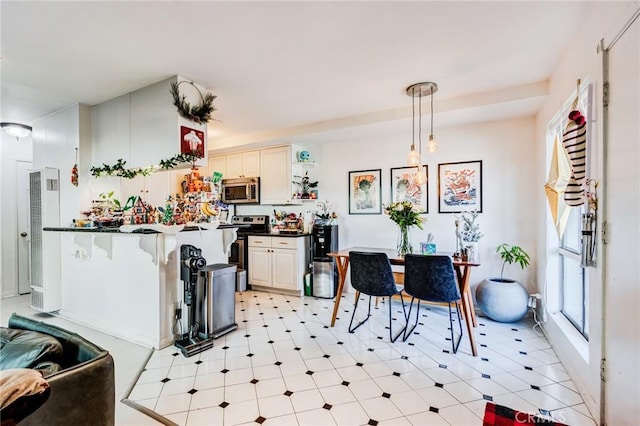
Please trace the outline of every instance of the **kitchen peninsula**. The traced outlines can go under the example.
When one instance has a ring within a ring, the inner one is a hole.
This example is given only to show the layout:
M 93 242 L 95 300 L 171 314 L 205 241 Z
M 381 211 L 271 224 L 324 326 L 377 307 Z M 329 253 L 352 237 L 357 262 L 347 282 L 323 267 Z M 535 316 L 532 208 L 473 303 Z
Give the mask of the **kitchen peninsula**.
M 116 228 L 44 228 L 44 238 L 59 239 L 59 253 L 47 253 L 46 256 L 60 256 L 59 271 L 61 299 L 59 315 L 63 317 L 118 337 L 150 347 L 162 348 L 174 344 L 174 329 L 181 330 L 175 318 L 175 308 L 182 307 L 182 330 L 186 330 L 186 308 L 183 304 L 183 284 L 180 280 L 180 245 L 190 244 L 201 249 L 207 264 L 227 263 L 229 247 L 236 238 L 237 225 L 206 224 L 206 227 L 158 226 L 158 230 L 139 228 L 132 232 L 123 232 Z

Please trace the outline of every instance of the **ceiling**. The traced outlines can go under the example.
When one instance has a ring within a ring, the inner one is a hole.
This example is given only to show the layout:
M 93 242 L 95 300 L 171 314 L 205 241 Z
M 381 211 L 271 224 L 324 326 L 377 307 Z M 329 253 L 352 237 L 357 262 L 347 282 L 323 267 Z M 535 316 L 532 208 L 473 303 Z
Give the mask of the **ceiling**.
M 201 84 L 216 95 L 214 121 L 209 123 L 210 142 L 221 148 L 281 139 L 311 142 L 349 138 L 360 132 L 391 132 L 404 127 L 411 118 L 411 101 L 404 88 L 418 81 L 435 81 L 439 87 L 434 99 L 437 126 L 535 114 L 547 92 L 546 81 L 590 7 L 582 1 L 436 2 L 432 1 L 340 2 L 310 1 L 286 2 L 201 2 L 179 1 L 130 2 L 32 2 L 3 0 L 0 4 L 1 32 L 2 121 L 31 122 L 62 107 L 79 102 L 92 106 L 177 74 Z M 428 113 L 428 101 L 422 110 Z

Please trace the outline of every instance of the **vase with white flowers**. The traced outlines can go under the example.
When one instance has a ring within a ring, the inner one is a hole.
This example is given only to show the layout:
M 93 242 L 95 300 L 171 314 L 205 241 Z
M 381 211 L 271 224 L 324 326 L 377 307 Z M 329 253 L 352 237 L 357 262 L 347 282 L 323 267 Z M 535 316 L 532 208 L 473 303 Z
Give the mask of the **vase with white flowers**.
M 408 201 L 404 201 L 400 202 L 394 202 L 390 203 L 384 207 L 384 212 L 389 215 L 390 219 L 398 225 L 399 229 L 399 235 L 397 247 L 398 255 L 403 256 L 413 251 L 409 236 L 409 231 L 411 227 L 415 226 L 422 230 L 423 226 L 422 224 L 425 218 L 420 215 L 422 211 L 421 207 Z
M 476 210 L 465 212 L 461 214 L 460 218 L 456 217 L 456 219 L 461 219 L 462 223 L 462 230 L 460 234 L 460 242 L 459 242 L 461 253 L 468 261 L 479 262 L 479 252 L 478 241 L 485 235 L 480 232 L 480 225 L 475 222 L 480 213 Z
M 319 201 L 317 204 L 318 210 L 315 211 L 315 219 L 314 223 L 317 225 L 333 225 L 337 224 L 338 215 L 333 209 L 332 203 L 328 200 L 323 201 Z

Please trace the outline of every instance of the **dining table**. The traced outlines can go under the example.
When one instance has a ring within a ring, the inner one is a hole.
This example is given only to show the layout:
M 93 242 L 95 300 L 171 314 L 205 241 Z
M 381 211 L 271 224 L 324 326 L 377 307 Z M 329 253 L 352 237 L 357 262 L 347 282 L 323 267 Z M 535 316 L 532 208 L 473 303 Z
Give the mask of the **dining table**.
M 480 263 L 455 257 L 450 253 L 435 253 L 439 255 L 448 255 L 452 257 L 452 261 L 461 297 L 461 304 L 473 356 L 477 356 L 477 349 L 475 339 L 474 328 L 477 327 L 477 320 L 470 287 L 470 282 L 471 268 L 480 266 Z M 395 249 L 364 247 L 351 247 L 329 253 L 328 256 L 335 259 L 338 275 L 338 286 L 331 321 L 331 327 L 335 326 L 337 315 L 345 284 L 347 273 L 349 266 L 349 253 L 353 251 L 364 252 L 386 253 L 391 265 L 395 265 L 404 266 L 404 257 L 398 254 Z

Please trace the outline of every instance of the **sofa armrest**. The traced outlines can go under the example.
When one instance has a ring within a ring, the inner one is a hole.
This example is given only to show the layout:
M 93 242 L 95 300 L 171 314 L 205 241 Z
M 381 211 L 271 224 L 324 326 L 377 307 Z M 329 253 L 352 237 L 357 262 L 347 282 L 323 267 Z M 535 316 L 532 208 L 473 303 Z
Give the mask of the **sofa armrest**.
M 55 337 L 63 346 L 63 369 L 46 377 L 52 391 L 47 401 L 37 410 L 19 424 L 27 426 L 38 426 L 42 425 L 53 426 L 85 425 L 100 426 L 113 426 L 115 422 L 115 382 L 114 361 L 109 352 L 78 335 L 59 327 L 14 314 L 9 318 L 9 327 L 40 332 Z
M 112 356 L 107 352 L 91 360 L 73 367 L 68 368 L 52 375 L 47 378 L 51 391 L 49 398 L 39 409 L 22 421 L 20 425 L 31 426 L 39 426 L 43 425 L 52 426 L 85 425 L 100 426 L 113 426 L 115 422 L 115 385 L 114 364 Z

